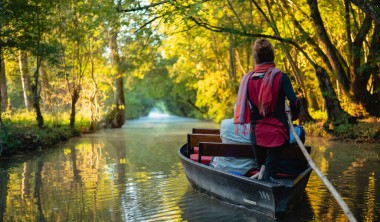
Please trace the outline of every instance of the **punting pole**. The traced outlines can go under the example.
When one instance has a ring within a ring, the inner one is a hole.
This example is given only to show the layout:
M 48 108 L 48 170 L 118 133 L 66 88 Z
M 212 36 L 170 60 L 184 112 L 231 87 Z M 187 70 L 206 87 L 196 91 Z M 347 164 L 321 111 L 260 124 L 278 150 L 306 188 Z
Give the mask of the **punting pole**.
M 285 103 L 285 108 L 287 115 L 289 125 L 290 129 L 296 140 L 301 150 L 308 162 L 311 167 L 317 174 L 321 179 L 339 204 L 349 220 L 349 221 L 353 222 L 357 221 L 348 207 L 334 187 L 326 177 L 319 169 L 315 164 L 302 142 L 295 131 L 292 122 L 291 118 L 290 109 L 287 103 Z

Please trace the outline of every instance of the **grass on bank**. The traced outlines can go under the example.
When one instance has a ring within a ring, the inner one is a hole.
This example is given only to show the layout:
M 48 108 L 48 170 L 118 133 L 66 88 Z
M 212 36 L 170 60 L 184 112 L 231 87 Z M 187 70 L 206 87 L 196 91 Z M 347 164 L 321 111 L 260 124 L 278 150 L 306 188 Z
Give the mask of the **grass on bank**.
M 306 135 L 323 137 L 328 138 L 332 140 L 349 142 L 372 143 L 380 143 L 380 118 L 369 118 L 367 119 L 359 120 L 357 124 L 344 124 L 335 126 L 333 132 L 327 132 L 323 129 L 323 125 L 325 122 L 320 120 L 314 123 L 308 123 L 304 125 L 305 131 L 306 131 Z
M 83 129 L 89 125 L 89 121 L 79 117 L 79 120 L 73 129 L 69 127 L 69 114 L 61 114 L 59 117 L 55 116 L 44 116 L 44 128 L 42 129 L 38 128 L 34 113 L 11 113 L 6 112 L 1 114 L 0 137 L 0 156 L 3 157 L 11 156 L 18 153 L 24 153 L 29 151 L 42 150 L 40 149 L 51 147 L 59 143 L 75 136 L 80 136 L 80 129 Z
M 336 126 L 331 127 L 332 131 L 330 132 L 325 131 L 323 126 L 327 120 L 327 113 L 323 111 L 319 110 L 315 111 L 311 109 L 309 111 L 311 116 L 317 121 L 313 123 L 307 123 L 303 126 L 306 132 L 306 136 L 311 136 L 324 137 L 332 140 L 350 142 L 373 143 L 380 143 L 380 118 L 371 117 L 364 119 L 358 119 L 357 124 L 343 124 Z

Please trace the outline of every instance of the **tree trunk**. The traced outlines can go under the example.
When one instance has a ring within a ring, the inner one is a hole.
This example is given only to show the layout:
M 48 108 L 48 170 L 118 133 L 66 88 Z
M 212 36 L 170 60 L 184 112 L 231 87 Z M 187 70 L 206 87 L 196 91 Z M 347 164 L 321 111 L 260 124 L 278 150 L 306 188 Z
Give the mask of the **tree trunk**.
M 71 105 L 70 122 L 70 128 L 74 128 L 75 126 L 76 110 L 76 104 L 79 98 L 80 90 L 78 87 L 75 87 L 73 90 L 71 97 Z
M 363 92 L 363 104 L 367 111 L 371 116 L 375 116 L 380 117 L 380 78 L 379 74 L 380 68 L 379 62 L 380 54 L 380 24 L 375 23 L 375 27 L 371 42 L 370 51 L 368 57 L 368 62 L 361 67 L 363 67 L 362 71 L 358 74 L 362 78 L 360 82 L 362 85 L 357 85 L 357 90 Z
M 319 11 L 318 6 L 317 0 L 307 0 L 310 8 L 310 15 L 313 21 L 315 30 L 320 43 L 324 48 L 333 70 L 336 75 L 343 90 L 345 91 L 346 95 L 349 95 L 350 83 L 342 64 L 341 65 L 341 60 L 337 53 L 336 49 L 330 40 L 330 39 L 325 28 Z
M 229 69 L 230 79 L 236 79 L 236 60 L 234 46 L 234 36 L 231 34 L 230 33 L 229 40 L 229 49 L 228 53 L 229 57 Z
M 23 50 L 19 50 L 19 63 L 21 75 L 22 84 L 23 90 L 24 102 L 26 110 L 29 112 L 31 111 L 32 101 L 31 82 L 29 74 L 27 52 Z
M 354 123 L 355 119 L 348 114 L 341 108 L 340 103 L 331 83 L 330 79 L 326 71 L 326 70 L 321 67 L 317 67 L 316 72 L 317 80 L 318 78 L 319 88 L 321 89 L 323 98 L 324 98 L 325 106 L 327 110 L 328 117 L 328 121 L 324 126 L 326 130 L 333 130 L 328 126 L 330 122 L 336 125 L 347 123 Z
M 98 124 L 97 120 L 98 108 L 98 99 L 97 101 L 98 87 L 96 81 L 94 77 L 94 61 L 91 55 L 91 79 L 93 83 L 93 90 L 89 96 L 90 106 L 90 113 L 91 111 L 90 118 L 90 123 L 89 130 L 90 132 L 96 130 Z
M 44 126 L 44 120 L 41 112 L 40 103 L 40 91 L 38 87 L 39 77 L 39 72 L 41 61 L 41 59 L 38 55 L 36 59 L 37 61 L 36 71 L 34 73 L 34 81 L 31 87 L 31 89 L 33 97 L 33 106 L 35 110 L 36 114 L 36 120 L 39 128 L 43 128 Z
M 37 77 L 36 83 L 32 85 L 33 99 L 33 105 L 35 109 L 36 115 L 37 124 L 39 128 L 43 128 L 44 126 L 44 120 L 41 111 L 39 102 L 40 100 L 40 94 L 39 96 L 37 81 L 38 83 L 38 79 Z
M 8 100 L 7 87 L 5 71 L 5 62 L 2 53 L 1 48 L 0 51 L 0 98 L 1 96 L 0 105 L 0 112 L 5 111 L 8 107 Z
M 327 69 L 332 71 L 332 68 L 330 63 L 326 55 L 319 46 L 313 39 L 303 28 L 297 19 L 295 18 L 294 13 L 290 12 L 289 10 L 289 6 L 285 0 L 283 0 L 283 4 L 285 8 L 287 8 L 289 13 L 287 13 L 287 15 L 292 17 L 292 20 L 295 27 L 300 33 L 299 35 L 302 40 L 306 42 L 311 46 L 312 46 L 315 51 L 318 55 L 323 61 L 327 68 Z
M 108 115 L 107 125 L 113 128 L 120 128 L 125 122 L 125 101 L 124 97 L 123 78 L 123 74 L 121 66 L 121 60 L 118 52 L 119 50 L 118 46 L 117 39 L 118 32 L 116 28 L 112 28 L 109 33 L 109 45 L 112 63 L 115 71 L 116 71 L 115 76 L 115 81 L 114 85 L 115 87 L 114 98 L 114 102 L 113 107 L 111 111 Z
M 51 98 L 51 94 L 50 90 L 48 74 L 47 74 L 44 63 L 41 63 L 40 69 L 41 83 L 42 99 L 43 97 L 42 103 L 43 101 L 43 109 L 46 110 L 52 111 Z

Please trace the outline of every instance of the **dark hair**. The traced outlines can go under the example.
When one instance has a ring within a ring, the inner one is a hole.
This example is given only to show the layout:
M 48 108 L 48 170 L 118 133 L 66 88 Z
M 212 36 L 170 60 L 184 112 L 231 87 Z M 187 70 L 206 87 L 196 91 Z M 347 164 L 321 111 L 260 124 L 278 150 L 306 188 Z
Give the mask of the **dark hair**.
M 274 62 L 274 50 L 272 45 L 267 39 L 263 38 L 260 38 L 255 41 L 252 49 L 253 53 L 253 57 L 256 64 L 259 64 L 267 62 Z

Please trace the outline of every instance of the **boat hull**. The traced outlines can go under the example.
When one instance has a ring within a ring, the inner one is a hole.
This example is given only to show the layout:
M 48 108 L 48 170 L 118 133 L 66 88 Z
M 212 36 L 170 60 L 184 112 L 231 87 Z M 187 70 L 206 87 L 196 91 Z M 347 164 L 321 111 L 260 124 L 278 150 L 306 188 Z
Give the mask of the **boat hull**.
M 311 172 L 311 168 L 307 169 L 299 176 L 295 179 L 289 180 L 291 179 L 286 180 L 286 186 L 282 186 L 271 183 L 261 181 L 243 176 L 236 175 L 217 170 L 209 166 L 188 159 L 185 154 L 186 148 L 186 144 L 179 149 L 178 154 L 181 160 L 187 178 L 193 188 L 223 201 L 255 211 L 275 218 L 279 218 L 286 214 L 302 197 Z

